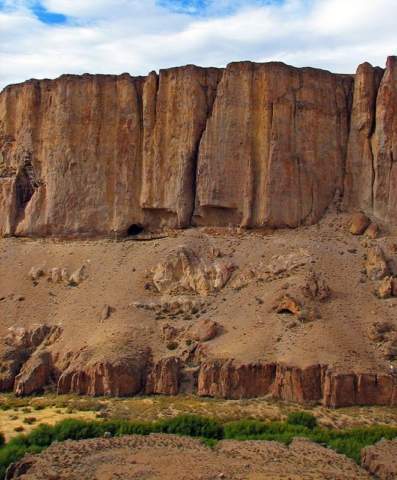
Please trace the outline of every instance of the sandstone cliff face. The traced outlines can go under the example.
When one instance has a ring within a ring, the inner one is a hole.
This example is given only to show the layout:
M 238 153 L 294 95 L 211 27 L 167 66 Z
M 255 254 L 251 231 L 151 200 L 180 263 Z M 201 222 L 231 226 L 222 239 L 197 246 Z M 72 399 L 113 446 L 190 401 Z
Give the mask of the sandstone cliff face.
M 395 223 L 396 159 L 397 112 L 397 58 L 389 57 L 385 71 L 363 63 L 355 77 L 306 68 L 298 69 L 278 63 L 258 64 L 247 62 L 230 64 L 225 70 L 190 66 L 165 70 L 144 77 L 118 76 L 66 75 L 54 80 L 33 80 L 6 88 L 0 95 L 0 234 L 69 236 L 125 234 L 133 223 L 151 229 L 167 226 L 180 227 L 196 224 L 292 227 L 318 221 L 334 199 L 343 193 L 345 208 L 359 208 L 386 221 Z
M 161 71 L 159 76 L 153 72 L 148 76 L 144 86 L 143 97 L 143 123 L 144 139 L 142 155 L 143 172 L 140 205 L 147 213 L 149 222 L 156 225 L 155 218 L 161 225 L 170 222 L 173 226 L 182 227 L 190 225 L 194 203 L 196 158 L 200 140 L 215 97 L 218 82 L 222 74 L 221 70 L 200 68 L 193 66 Z
M 247 226 L 268 225 L 295 227 L 302 223 L 312 223 L 318 220 L 331 202 L 337 190 L 342 191 L 344 157 L 347 145 L 350 90 L 352 86 L 352 78 L 310 69 L 295 69 L 278 63 L 254 64 L 248 62 L 231 64 L 226 70 L 219 85 L 212 116 L 203 137 L 198 159 L 196 211 L 197 222 L 206 224 L 224 221 Z
M 140 393 L 174 395 L 183 392 L 184 377 L 190 366 L 189 362 L 175 356 L 164 357 L 154 360 L 149 349 L 128 357 L 118 355 L 116 359 L 91 357 L 89 352 L 60 352 L 57 343 L 62 332 L 60 328 L 37 324 L 32 329 L 12 328 L 7 338 L 9 349 L 2 358 L 3 372 L 0 378 L 0 391 L 14 390 L 15 394 L 21 396 L 42 392 L 46 386 L 56 386 L 57 393 L 64 394 L 71 393 L 98 396 L 128 396 Z M 191 392 L 203 396 L 237 399 L 268 396 L 283 400 L 301 403 L 320 403 L 329 407 L 339 407 L 355 405 L 397 405 L 397 379 L 396 375 L 334 371 L 326 365 L 310 365 L 304 368 L 275 362 L 269 363 L 264 362 L 244 363 L 228 360 L 212 359 L 203 357 L 196 365 L 198 375 L 192 378 Z

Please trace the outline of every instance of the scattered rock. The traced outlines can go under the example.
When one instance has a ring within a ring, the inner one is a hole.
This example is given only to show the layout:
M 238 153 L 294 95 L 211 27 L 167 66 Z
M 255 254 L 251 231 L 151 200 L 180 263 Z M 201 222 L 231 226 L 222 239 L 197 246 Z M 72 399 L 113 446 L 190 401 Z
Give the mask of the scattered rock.
M 164 262 L 158 264 L 153 273 L 153 283 L 157 290 L 162 293 L 175 294 L 183 292 L 190 292 L 202 295 L 207 295 L 214 291 L 218 291 L 223 288 L 229 279 L 234 269 L 233 265 L 230 261 L 222 260 L 209 261 L 199 257 L 193 250 L 185 246 L 182 246 L 170 252 Z
M 108 319 L 111 315 L 113 311 L 113 308 L 109 305 L 107 304 L 106 303 L 102 309 L 101 314 L 101 320 L 103 321 Z
M 380 280 L 384 278 L 389 272 L 387 264 L 384 255 L 383 250 L 378 246 L 369 249 L 365 266 L 367 276 L 371 280 Z
M 376 239 L 378 236 L 379 232 L 379 228 L 377 224 L 372 222 L 368 227 L 365 232 L 365 236 L 366 236 L 371 239 Z
M 297 252 L 295 252 L 285 255 L 280 255 L 272 257 L 271 261 L 266 267 L 265 271 L 273 275 L 279 275 L 287 272 L 288 273 L 292 272 L 293 270 L 305 265 L 312 260 L 312 256 L 305 250 L 301 249 Z
M 72 274 L 70 277 L 68 282 L 69 286 L 76 286 L 80 285 L 87 277 L 86 268 L 84 265 L 78 269 L 74 272 Z
M 375 290 L 375 294 L 378 298 L 382 299 L 386 299 L 391 297 L 392 296 L 393 288 L 393 282 L 391 277 L 387 276 L 388 277 L 383 278 L 379 285 L 377 286 Z
M 164 341 L 168 342 L 173 341 L 178 337 L 181 332 L 181 330 L 167 323 L 168 324 L 163 325 L 161 330 L 162 332 L 162 337 Z
M 62 282 L 67 283 L 68 283 L 69 279 L 69 272 L 67 268 L 62 268 L 61 271 L 61 276 Z
M 60 268 L 54 267 L 55 268 L 51 268 L 48 273 L 48 280 L 53 283 L 58 283 L 62 282 L 63 278 L 62 277 L 62 272 Z
M 394 326 L 388 322 L 376 322 L 370 326 L 368 330 L 368 335 L 369 339 L 378 343 L 380 347 L 380 350 L 384 358 L 388 360 L 394 360 L 397 356 L 397 333 Z
M 350 229 L 350 233 L 354 235 L 362 235 L 366 230 L 370 223 L 370 219 L 364 214 L 360 212 L 353 215 L 351 220 Z
M 397 297 L 397 278 L 392 277 L 394 278 L 391 279 L 392 287 L 392 295 L 393 297 Z
M 368 335 L 369 339 L 376 342 L 380 342 L 384 340 L 386 335 L 394 329 L 393 325 L 388 322 L 382 321 L 384 322 L 375 322 L 369 327 L 368 331 Z
M 191 326 L 188 332 L 188 336 L 195 340 L 199 342 L 205 342 L 211 340 L 217 336 L 219 330 L 219 326 L 217 322 L 208 319 L 200 320 Z
M 274 304 L 273 308 L 277 313 L 281 314 L 285 313 L 295 315 L 299 317 L 302 312 L 302 307 L 300 303 L 294 298 L 288 294 L 285 294 L 277 299 Z
M 141 302 L 134 302 L 133 304 L 136 308 L 153 311 L 158 315 L 174 316 L 179 315 L 190 315 L 197 314 L 203 310 L 206 304 L 204 300 L 197 298 L 191 298 L 187 296 L 180 296 L 176 297 L 165 295 L 159 301 Z
M 45 275 L 44 269 L 40 266 L 34 266 L 30 269 L 29 273 L 29 277 L 35 282 L 37 282 L 40 278 L 41 277 Z
M 305 283 L 302 288 L 303 294 L 307 297 L 313 300 L 317 300 L 323 302 L 329 300 L 331 296 L 331 291 L 328 285 L 324 279 L 321 275 L 312 270 L 306 275 Z

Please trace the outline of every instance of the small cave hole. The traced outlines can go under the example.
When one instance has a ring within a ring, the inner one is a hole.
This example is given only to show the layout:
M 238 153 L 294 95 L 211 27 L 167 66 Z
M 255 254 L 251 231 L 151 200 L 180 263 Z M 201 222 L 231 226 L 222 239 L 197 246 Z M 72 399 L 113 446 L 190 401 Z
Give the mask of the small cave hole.
M 144 231 L 144 227 L 142 225 L 138 224 L 133 224 L 129 226 L 127 230 L 127 235 L 130 236 L 135 236 L 143 232 Z
M 286 315 L 294 315 L 294 311 L 293 313 L 290 309 L 286 308 L 284 308 L 277 310 L 278 315 L 279 314 Z

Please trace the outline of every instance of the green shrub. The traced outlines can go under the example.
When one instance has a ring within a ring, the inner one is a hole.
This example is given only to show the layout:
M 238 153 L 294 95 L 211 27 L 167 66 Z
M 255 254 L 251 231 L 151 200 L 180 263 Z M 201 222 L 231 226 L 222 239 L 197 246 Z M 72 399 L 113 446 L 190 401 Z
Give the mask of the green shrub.
M 313 429 L 317 426 L 317 420 L 315 416 L 307 412 L 290 412 L 287 418 L 287 423 L 291 425 L 300 425 L 308 428 L 312 430 Z
M 219 439 L 223 438 L 223 426 L 215 420 L 199 416 L 191 415 L 182 415 L 171 419 L 158 422 L 155 427 L 156 431 L 173 434 L 183 435 L 195 437 L 202 437 L 215 439 Z
M 76 419 L 65 419 L 55 425 L 54 430 L 54 438 L 58 441 L 63 441 L 68 439 L 75 440 L 86 439 L 90 438 L 101 437 L 106 430 L 104 428 L 104 424 L 100 422 L 90 421 L 92 422 Z
M 28 436 L 28 441 L 30 445 L 35 445 L 41 447 L 46 447 L 50 445 L 55 439 L 55 428 L 46 424 L 40 424 L 38 427 L 34 428 Z
M 289 417 L 287 422 L 263 422 L 252 420 L 245 420 L 230 422 L 224 425 L 215 420 L 199 416 L 185 415 L 155 422 L 144 422 L 120 420 L 92 421 L 87 421 L 75 419 L 66 419 L 53 426 L 42 424 L 32 430 L 29 434 L 19 435 L 4 445 L 4 437 L 0 435 L 0 480 L 4 479 L 6 469 L 10 463 L 17 461 L 26 453 L 34 453 L 39 452 L 55 441 L 63 441 L 69 439 L 77 440 L 87 438 L 102 437 L 105 433 L 115 436 L 133 434 L 147 435 L 152 432 L 159 432 L 198 437 L 205 444 L 212 448 L 219 439 L 225 438 L 241 440 L 253 439 L 258 440 L 273 440 L 288 444 L 296 436 L 304 437 L 321 444 L 327 445 L 338 452 L 346 455 L 359 462 L 361 448 L 378 442 L 381 438 L 392 439 L 397 437 L 397 427 L 377 426 L 344 430 L 332 430 L 316 427 L 311 415 L 302 412 Z

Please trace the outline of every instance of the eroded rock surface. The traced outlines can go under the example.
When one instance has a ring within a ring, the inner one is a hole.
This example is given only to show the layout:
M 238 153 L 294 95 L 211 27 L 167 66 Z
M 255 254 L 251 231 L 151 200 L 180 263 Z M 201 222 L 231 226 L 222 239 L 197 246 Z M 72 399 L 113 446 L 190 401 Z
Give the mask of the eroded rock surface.
M 126 235 L 129 230 L 198 225 L 226 225 L 292 227 L 317 222 L 342 194 L 345 208 L 359 209 L 390 223 L 396 223 L 396 174 L 393 161 L 396 157 L 397 57 L 389 57 L 385 70 L 365 63 L 358 68 L 356 75 L 340 75 L 309 68 L 295 68 L 276 62 L 261 64 L 249 62 L 231 63 L 226 69 L 200 68 L 192 65 L 153 72 L 145 77 L 102 75 L 65 75 L 55 80 L 32 80 L 5 88 L 0 95 L 0 235 L 63 236 Z
M 157 290 L 162 293 L 174 294 L 184 292 L 196 293 L 205 296 L 213 292 L 218 291 L 223 288 L 229 279 L 234 269 L 234 265 L 230 261 L 221 259 L 212 261 L 200 256 L 193 250 L 185 246 L 181 246 L 168 254 L 166 259 L 155 268 L 153 274 L 153 282 Z
M 381 480 L 393 480 L 397 478 L 397 441 L 395 440 L 390 441 L 386 440 L 383 440 L 374 445 L 367 447 L 362 450 L 361 457 L 363 467 L 367 469 L 372 475 Z

